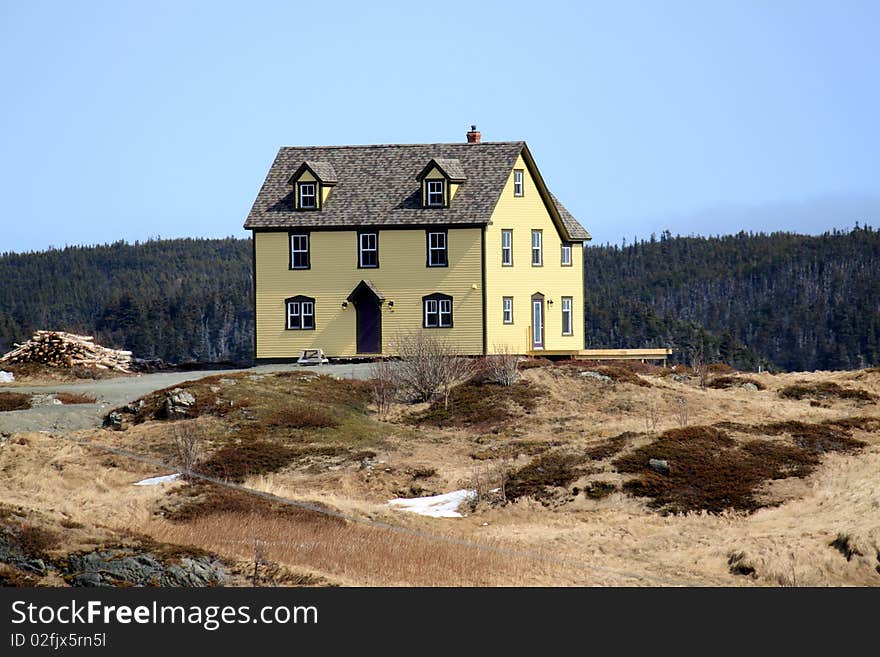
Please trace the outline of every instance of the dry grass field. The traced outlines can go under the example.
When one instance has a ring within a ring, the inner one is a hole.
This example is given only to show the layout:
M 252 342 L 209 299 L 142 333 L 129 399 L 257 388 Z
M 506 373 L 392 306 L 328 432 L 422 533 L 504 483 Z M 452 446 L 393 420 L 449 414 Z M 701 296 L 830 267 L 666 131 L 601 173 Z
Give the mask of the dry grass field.
M 475 380 L 454 390 L 447 409 L 441 404 L 395 404 L 381 422 L 372 409 L 369 383 L 320 377 L 305 373 L 219 375 L 181 385 L 197 401 L 184 409 L 170 412 L 164 402 L 170 391 L 155 392 L 124 412 L 121 431 L 95 430 L 66 435 L 15 433 L 0 446 L 0 517 L 15 525 L 15 536 L 46 530 L 39 551 L 48 561 L 98 545 L 132 540 L 214 553 L 226 563 L 232 584 L 246 584 L 255 556 L 260 560 L 261 582 L 281 585 L 452 586 L 568 585 L 687 586 L 877 586 L 880 579 L 880 371 L 739 374 L 717 368 L 703 388 L 693 372 L 637 365 L 532 362 L 523 369 L 519 383 L 507 388 Z M 460 518 L 432 518 L 392 509 L 387 500 L 444 493 L 461 489 L 477 491 Z M 166 463 L 176 462 L 182 442 L 195 447 L 194 472 L 278 497 L 263 497 L 199 479 L 135 487 L 140 479 L 173 472 L 115 450 Z M 64 584 L 56 577 L 0 574 L 5 583 Z

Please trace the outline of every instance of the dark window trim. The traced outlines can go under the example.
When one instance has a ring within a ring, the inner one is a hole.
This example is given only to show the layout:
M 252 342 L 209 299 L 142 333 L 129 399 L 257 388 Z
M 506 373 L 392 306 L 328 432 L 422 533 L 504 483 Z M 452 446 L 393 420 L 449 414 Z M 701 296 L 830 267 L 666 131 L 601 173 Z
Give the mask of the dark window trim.
M 316 303 L 314 298 L 303 295 L 298 295 L 284 299 L 284 318 L 285 330 L 293 330 L 298 331 L 311 330 L 315 330 L 316 326 Z M 300 327 L 290 327 L 290 320 L 289 305 L 292 303 L 300 303 Z M 301 303 L 312 303 L 312 326 L 308 327 L 302 327 L 302 308 Z
M 425 188 L 424 189 L 425 196 L 424 207 L 429 208 L 443 208 L 448 207 L 449 203 L 449 186 L 447 178 L 425 178 L 424 181 Z M 439 182 L 441 185 L 441 204 L 431 204 L 428 185 L 433 182 Z
M 293 231 L 288 231 L 289 270 L 309 270 L 311 267 L 311 259 L 310 255 L 311 249 L 311 240 L 310 231 L 304 230 L 295 230 Z M 307 262 L 306 266 L 294 267 L 293 260 L 293 249 L 292 240 L 294 236 L 302 236 L 303 234 L 307 239 L 307 245 L 306 256 Z
M 514 305 L 513 301 L 514 297 L 510 296 L 502 296 L 502 321 L 504 325 L 514 325 Z M 510 321 L 506 321 L 504 318 L 504 305 L 506 300 L 510 300 L 511 309 L 510 316 Z
M 449 295 L 441 293 L 433 293 L 422 297 L 422 312 L 423 328 L 454 328 L 454 312 L 453 297 Z M 434 326 L 427 323 L 427 317 L 426 306 L 428 301 L 438 301 L 438 307 L 437 313 L 438 319 L 438 325 Z M 449 319 L 449 325 L 440 325 L 440 301 L 448 301 L 450 306 Z
M 314 181 L 297 181 L 296 194 L 296 208 L 300 211 L 313 211 L 321 209 L 321 183 L 316 180 Z M 315 185 L 315 207 L 303 207 L 301 203 L 301 189 L 302 185 Z
M 569 332 L 565 332 L 564 327 L 564 321 L 561 321 L 561 328 L 562 332 L 561 335 L 566 337 L 574 335 L 573 316 L 574 318 L 573 305 L 573 297 L 566 296 L 560 298 L 560 304 L 561 320 L 564 315 L 564 300 L 568 299 L 571 302 L 569 314 L 570 330 Z
M 511 267 L 514 265 L 513 248 L 513 229 L 501 229 L 501 267 Z M 509 232 L 510 236 L 510 262 L 505 264 L 504 259 L 504 234 Z
M 448 267 L 449 257 L 449 249 L 448 230 L 444 228 L 445 229 L 426 229 L 426 267 L 433 268 L 444 267 Z M 431 264 L 430 257 L 431 253 L 430 242 L 430 238 L 431 234 L 440 234 L 441 232 L 444 236 L 444 264 Z
M 531 229 L 530 238 L 530 261 L 532 267 L 543 267 L 543 229 Z M 539 250 L 540 256 L 540 263 L 535 265 L 534 258 L 534 233 L 540 233 L 540 246 Z
M 573 250 L 571 242 L 561 242 L 560 259 L 560 265 L 564 267 L 573 267 Z M 562 258 L 562 254 L 567 246 L 569 250 L 569 261 L 566 265 Z
M 524 169 L 514 169 L 514 197 L 519 198 L 524 197 Z M 516 194 L 516 174 L 521 173 L 520 193 Z
M 357 232 L 357 267 L 360 269 L 376 269 L 380 267 L 379 254 L 379 230 L 377 229 L 369 230 L 371 229 L 359 229 Z M 372 234 L 376 236 L 376 265 L 363 265 L 361 257 L 362 253 L 361 236 L 367 234 Z

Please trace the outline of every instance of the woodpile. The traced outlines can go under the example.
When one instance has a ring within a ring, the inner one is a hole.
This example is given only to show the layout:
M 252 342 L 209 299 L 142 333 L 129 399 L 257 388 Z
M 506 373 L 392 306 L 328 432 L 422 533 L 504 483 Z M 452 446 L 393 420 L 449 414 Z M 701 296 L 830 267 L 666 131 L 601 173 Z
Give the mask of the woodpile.
M 94 337 L 61 332 L 40 330 L 35 333 L 31 339 L 22 344 L 16 344 L 13 350 L 0 357 L 0 364 L 39 363 L 54 367 L 67 368 L 79 366 L 124 372 L 131 372 L 132 352 L 106 348 L 94 343 Z

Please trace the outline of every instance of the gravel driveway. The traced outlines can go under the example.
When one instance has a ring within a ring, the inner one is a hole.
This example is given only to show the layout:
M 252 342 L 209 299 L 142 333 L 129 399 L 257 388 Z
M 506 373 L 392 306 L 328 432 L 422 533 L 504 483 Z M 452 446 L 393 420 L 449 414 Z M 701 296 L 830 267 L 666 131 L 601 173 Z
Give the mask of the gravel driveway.
M 0 412 L 0 433 L 11 433 L 21 431 L 57 431 L 86 429 L 100 427 L 107 412 L 156 390 L 212 375 L 237 372 L 268 373 L 300 369 L 345 378 L 366 378 L 369 374 L 370 363 L 332 364 L 316 366 L 302 366 L 294 364 L 264 365 L 238 370 L 214 370 L 144 374 L 128 377 L 38 386 L 19 385 L 15 383 L 0 385 L 0 392 L 5 391 L 49 395 L 59 392 L 71 392 L 91 395 L 97 399 L 97 404 L 50 405 L 37 406 L 28 410 Z

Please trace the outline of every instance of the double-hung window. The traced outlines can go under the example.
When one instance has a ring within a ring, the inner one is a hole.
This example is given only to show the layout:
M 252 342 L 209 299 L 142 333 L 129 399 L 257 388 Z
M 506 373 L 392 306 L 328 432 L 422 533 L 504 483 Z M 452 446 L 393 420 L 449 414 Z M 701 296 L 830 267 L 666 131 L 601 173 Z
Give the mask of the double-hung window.
M 429 231 L 427 233 L 427 267 L 444 267 L 448 266 L 447 248 L 447 235 L 446 231 Z
M 501 233 L 501 248 L 502 266 L 513 266 L 512 247 L 512 230 L 504 229 Z
M 442 207 L 444 204 L 444 180 L 426 180 L 426 205 L 432 207 Z
M 514 170 L 514 197 L 523 197 L 523 170 Z
M 572 249 L 571 244 L 563 243 L 561 247 L 561 266 L 572 266 Z
M 286 328 L 289 330 L 314 330 L 315 326 L 315 304 L 313 298 L 302 296 L 297 296 L 286 299 Z
M 572 297 L 561 297 L 562 321 L 562 335 L 573 335 L 573 329 L 572 302 Z
M 505 296 L 507 297 L 503 297 L 503 324 L 513 324 L 513 297 Z
M 531 247 L 532 255 L 531 262 L 532 266 L 542 266 L 543 262 L 542 253 L 542 230 L 532 230 L 531 235 Z
M 423 297 L 424 328 L 448 328 L 453 326 L 452 297 L 444 294 L 434 294 Z
M 365 233 L 358 234 L 359 245 L 358 266 L 361 268 L 375 268 L 379 266 L 378 255 L 378 233 L 374 232 Z
M 290 246 L 291 252 L 290 269 L 310 269 L 309 237 L 309 233 L 290 233 Z
M 299 209 L 316 209 L 317 205 L 316 183 L 312 182 L 303 182 L 299 184 Z

